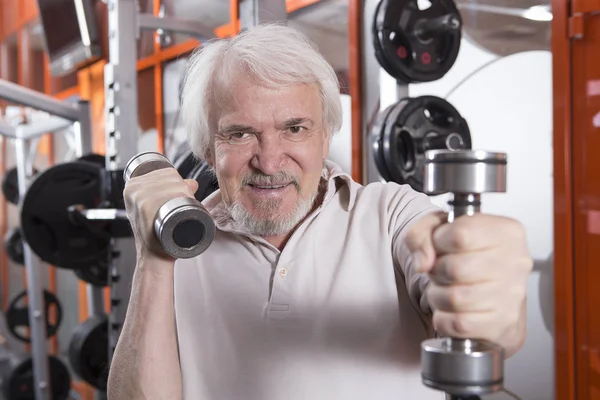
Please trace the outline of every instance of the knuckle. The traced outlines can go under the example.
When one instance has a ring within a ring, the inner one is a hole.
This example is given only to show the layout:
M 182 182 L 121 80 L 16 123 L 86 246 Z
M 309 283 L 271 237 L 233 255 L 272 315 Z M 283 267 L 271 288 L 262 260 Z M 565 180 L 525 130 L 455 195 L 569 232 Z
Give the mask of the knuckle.
M 450 282 L 456 282 L 461 280 L 463 276 L 463 269 L 462 264 L 458 263 L 455 257 L 447 257 L 443 265 L 443 274 L 446 279 Z
M 450 307 L 455 310 L 459 309 L 462 307 L 464 300 L 464 290 L 461 290 L 461 288 L 453 287 L 449 287 L 447 291 L 447 301 Z
M 532 257 L 528 255 L 527 256 L 523 256 L 518 263 L 518 264 L 520 268 L 528 273 L 532 271 L 534 266 L 534 262 Z
M 527 296 L 527 292 L 526 283 L 522 283 L 524 284 L 515 285 L 512 290 L 512 297 L 519 302 L 519 304 L 524 300 L 525 300 Z
M 513 234 L 520 239 L 525 239 L 526 237 L 526 230 L 524 224 L 514 219 L 510 219 L 509 222 L 511 230 L 515 233 Z
M 463 249 L 468 247 L 470 240 L 470 230 L 466 223 L 462 225 L 458 225 L 454 227 L 451 231 L 450 239 L 452 246 L 459 249 Z
M 512 309 L 505 314 L 505 320 L 508 327 L 510 327 L 514 326 L 518 324 L 520 319 L 520 314 L 517 309 Z
M 469 314 L 457 314 L 453 316 L 451 324 L 452 324 L 452 329 L 456 335 L 461 336 L 467 335 L 470 333 L 472 324 L 468 315 Z

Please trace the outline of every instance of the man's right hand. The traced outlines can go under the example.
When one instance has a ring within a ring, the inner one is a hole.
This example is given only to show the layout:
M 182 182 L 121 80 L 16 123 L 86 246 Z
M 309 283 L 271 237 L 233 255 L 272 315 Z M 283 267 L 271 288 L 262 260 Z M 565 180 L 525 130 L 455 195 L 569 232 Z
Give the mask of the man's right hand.
M 192 179 L 182 179 L 175 168 L 164 168 L 127 180 L 124 191 L 124 198 L 127 215 L 133 229 L 138 257 L 143 256 L 170 258 L 162 249 L 160 244 L 156 237 L 154 229 L 154 221 L 160 207 L 168 201 L 180 197 L 187 197 L 194 198 L 194 194 L 198 188 L 198 182 Z

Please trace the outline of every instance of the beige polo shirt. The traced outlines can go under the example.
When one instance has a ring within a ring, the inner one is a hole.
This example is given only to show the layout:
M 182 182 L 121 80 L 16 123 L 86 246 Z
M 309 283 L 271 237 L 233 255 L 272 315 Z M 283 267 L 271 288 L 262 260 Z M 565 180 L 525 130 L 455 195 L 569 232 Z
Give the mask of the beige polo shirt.
M 437 209 L 425 195 L 416 192 L 409 187 L 390 183 L 375 183 L 363 186 L 355 182 L 335 164 L 327 162 L 327 191 L 322 205 L 305 219 L 281 252 L 261 238 L 246 234 L 229 220 L 218 191 L 204 201 L 218 227 L 214 241 L 207 251 L 194 259 L 177 260 L 175 270 L 175 312 L 185 400 L 385 400 L 400 399 L 413 400 L 444 399 L 443 393 L 425 388 L 420 378 L 420 342 L 432 335 L 428 305 L 423 295 L 428 279 L 414 272 L 402 240 L 408 225 L 426 213 Z

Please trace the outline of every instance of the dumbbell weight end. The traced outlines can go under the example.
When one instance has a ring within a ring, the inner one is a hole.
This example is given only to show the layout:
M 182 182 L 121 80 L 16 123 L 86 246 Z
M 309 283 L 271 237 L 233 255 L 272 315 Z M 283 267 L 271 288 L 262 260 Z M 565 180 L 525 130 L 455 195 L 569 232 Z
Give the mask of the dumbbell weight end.
M 160 207 L 154 220 L 154 228 L 155 234 L 164 251 L 169 255 L 175 258 L 192 258 L 202 253 L 209 247 L 213 240 L 216 232 L 216 228 L 213 221 L 208 212 L 196 199 L 185 197 L 180 197 L 168 201 Z M 134 156 L 128 163 L 124 171 L 125 182 L 134 177 L 143 175 L 155 170 L 165 168 L 174 168 L 169 160 L 160 153 L 152 152 L 146 152 Z
M 503 370 L 503 348 L 489 341 L 451 338 L 437 338 L 424 341 L 421 346 L 422 376 L 422 382 L 430 388 L 442 391 L 455 396 L 476 396 L 496 392 L 502 389 L 504 377 Z

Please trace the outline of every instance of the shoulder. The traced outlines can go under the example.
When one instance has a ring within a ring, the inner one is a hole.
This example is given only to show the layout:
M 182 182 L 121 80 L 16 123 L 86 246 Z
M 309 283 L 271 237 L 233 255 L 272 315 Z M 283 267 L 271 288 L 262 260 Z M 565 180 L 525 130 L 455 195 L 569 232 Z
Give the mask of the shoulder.
M 356 204 L 360 206 L 377 206 L 381 211 L 385 210 L 392 214 L 401 211 L 415 211 L 440 210 L 437 206 L 432 203 L 430 197 L 413 189 L 410 185 L 402 185 L 392 182 L 374 182 L 364 186 L 356 184 L 355 188 L 356 192 Z

